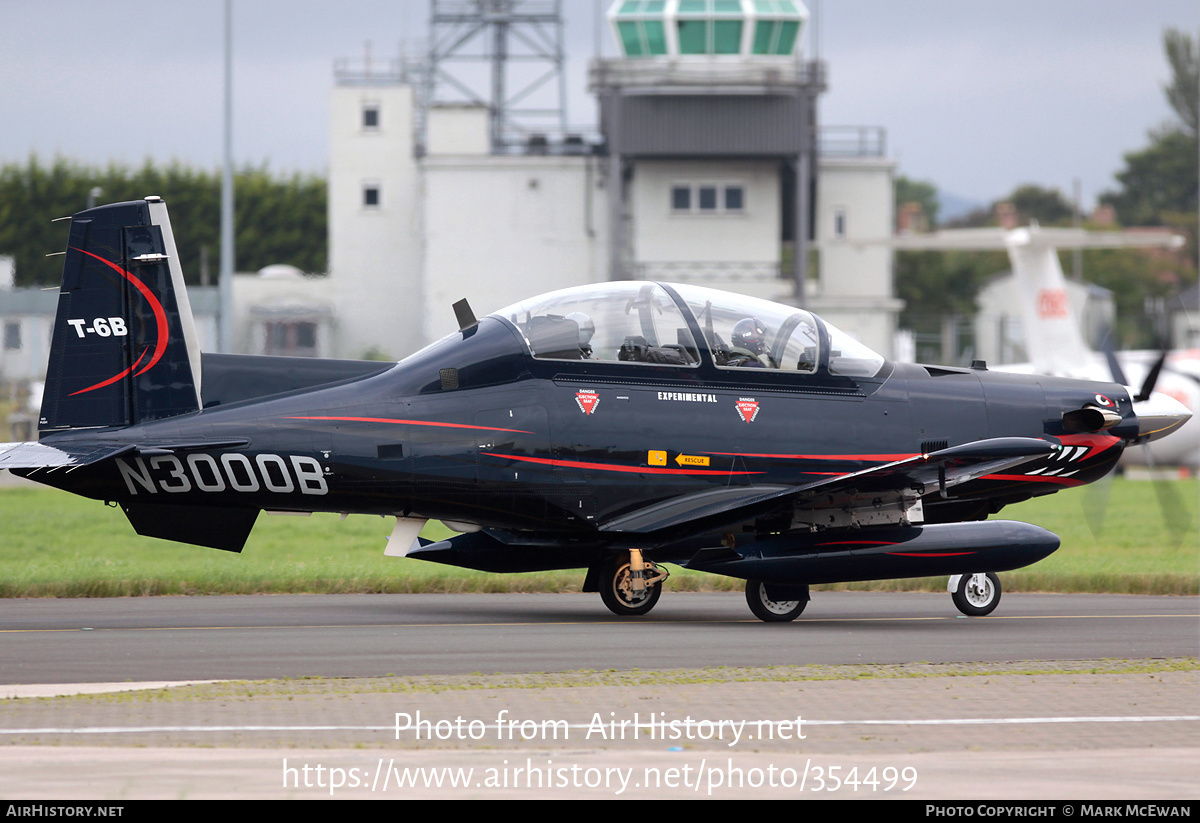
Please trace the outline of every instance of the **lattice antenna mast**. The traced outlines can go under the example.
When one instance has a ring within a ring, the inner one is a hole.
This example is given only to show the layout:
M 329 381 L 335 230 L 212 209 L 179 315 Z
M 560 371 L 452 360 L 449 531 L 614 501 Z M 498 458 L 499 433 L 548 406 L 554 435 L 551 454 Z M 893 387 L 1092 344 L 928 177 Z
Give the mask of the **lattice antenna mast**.
M 493 153 L 505 153 L 533 143 L 533 136 L 562 135 L 567 127 L 562 13 L 560 0 L 431 0 L 429 67 L 425 99 L 427 104 L 464 103 L 489 107 L 491 119 L 491 146 Z

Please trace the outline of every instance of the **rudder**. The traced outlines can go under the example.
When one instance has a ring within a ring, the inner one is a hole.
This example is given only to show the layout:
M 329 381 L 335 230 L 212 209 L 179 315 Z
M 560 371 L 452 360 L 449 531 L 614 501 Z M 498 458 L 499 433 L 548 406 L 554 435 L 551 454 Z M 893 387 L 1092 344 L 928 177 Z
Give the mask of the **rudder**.
M 189 303 L 166 206 L 159 197 L 108 205 L 81 212 L 72 217 L 39 425 L 42 433 L 71 428 L 121 426 L 197 411 L 200 407 L 200 357 Z

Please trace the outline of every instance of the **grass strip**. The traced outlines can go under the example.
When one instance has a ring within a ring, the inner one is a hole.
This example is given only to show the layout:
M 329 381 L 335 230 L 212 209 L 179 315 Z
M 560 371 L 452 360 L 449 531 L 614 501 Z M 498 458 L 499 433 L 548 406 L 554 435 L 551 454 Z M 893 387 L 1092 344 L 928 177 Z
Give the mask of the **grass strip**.
M 0 489 L 0 518 L 4 538 L 0 547 L 0 597 L 96 597 L 169 595 L 285 593 L 542 592 L 579 591 L 584 574 L 579 570 L 500 575 L 382 556 L 391 518 L 318 514 L 308 517 L 261 516 L 244 552 L 236 554 L 136 536 L 120 511 L 55 490 L 25 486 Z M 1095 500 L 1105 489 L 1072 489 L 1009 507 L 999 517 L 1037 523 L 1062 536 L 1063 548 L 1032 567 L 1001 575 L 1005 591 L 1088 592 L 1194 595 L 1200 593 L 1200 535 L 1197 530 L 1200 489 L 1195 479 L 1171 481 L 1176 518 L 1189 524 L 1181 534 L 1166 526 L 1154 483 L 1116 478 L 1099 508 Z M 674 591 L 739 590 L 741 581 L 673 568 L 667 588 Z M 943 591 L 946 578 L 922 578 L 820 587 L 838 589 Z M 1094 535 L 1084 510 L 1102 508 L 1106 514 L 1099 538 Z M 423 535 L 436 538 L 450 533 L 432 522 Z
M 288 699 L 303 696 L 400 693 L 411 694 L 501 689 L 536 689 L 594 687 L 633 687 L 761 682 L 845 681 L 957 677 L 1095 675 L 1140 674 L 1151 676 L 1167 673 L 1200 671 L 1200 658 L 1173 659 L 988 662 L 767 666 L 751 667 L 717 667 L 671 670 L 581 670 L 557 673 L 438 675 L 347 678 L 308 677 L 258 681 L 234 681 L 159 689 L 47 698 L 22 698 L 18 700 L 47 700 L 98 703 L 184 702 L 223 699 L 273 698 Z

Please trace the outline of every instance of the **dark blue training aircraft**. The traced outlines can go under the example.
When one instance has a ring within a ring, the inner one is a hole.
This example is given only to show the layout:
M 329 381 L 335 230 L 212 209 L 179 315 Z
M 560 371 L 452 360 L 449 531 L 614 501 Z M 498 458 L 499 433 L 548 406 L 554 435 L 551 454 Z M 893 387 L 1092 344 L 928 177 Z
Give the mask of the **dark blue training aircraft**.
M 661 594 L 665 563 L 745 579 L 748 605 L 763 621 L 791 621 L 806 607 L 810 583 L 949 575 L 955 604 L 966 614 L 989 614 L 1001 595 L 996 573 L 1034 563 L 1059 547 L 1056 535 L 1027 523 L 984 520 L 1008 504 L 1096 480 L 1111 470 L 1127 443 L 1163 436 L 1186 421 L 1188 412 L 1144 387 L 1136 402 L 1121 385 L 889 362 L 805 310 L 702 288 L 649 282 L 608 282 L 536 296 L 476 321 L 465 300 L 455 306 L 461 330 L 396 364 L 200 354 L 165 203 L 149 198 L 82 211 L 72 219 L 37 443 L 0 444 L 0 468 L 74 493 L 119 504 L 139 534 L 240 552 L 260 511 L 369 513 L 397 517 L 388 553 L 494 572 L 587 568 L 585 586 L 618 615 L 647 614 Z M 416 535 L 428 518 L 442 519 L 461 535 L 432 544 Z

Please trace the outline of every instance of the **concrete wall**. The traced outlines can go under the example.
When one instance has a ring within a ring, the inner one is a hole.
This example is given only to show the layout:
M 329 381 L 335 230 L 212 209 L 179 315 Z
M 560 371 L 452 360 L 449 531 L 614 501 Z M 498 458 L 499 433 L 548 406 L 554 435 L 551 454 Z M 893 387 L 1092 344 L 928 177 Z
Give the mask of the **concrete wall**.
M 480 156 L 490 154 L 490 113 L 488 107 L 472 105 L 438 105 L 429 108 L 427 113 L 426 136 L 426 150 L 428 155 L 471 155 Z
M 826 297 L 861 296 L 890 296 L 892 292 L 891 274 L 892 251 L 884 246 L 858 247 L 837 241 L 858 238 L 880 239 L 894 234 L 894 161 L 880 158 L 822 158 L 819 167 L 816 236 L 821 245 L 820 286 L 819 294 Z
M 637 160 L 634 164 L 634 173 L 630 191 L 631 209 L 635 222 L 633 235 L 634 259 L 640 262 L 665 261 L 753 261 L 778 263 L 780 255 L 780 212 L 779 163 L 771 161 L 694 161 Z M 726 186 L 740 186 L 743 191 L 743 208 L 739 211 L 727 211 L 719 200 Z M 702 210 L 696 201 L 697 189 L 703 186 L 715 186 L 718 190 L 718 207 L 714 210 Z M 671 190 L 678 185 L 691 187 L 691 211 L 680 211 L 672 207 Z
M 0 378 L 7 380 L 41 380 L 45 377 L 50 348 L 50 344 L 54 320 L 54 314 L 5 314 L 0 320 Z M 15 329 L 10 332 L 9 327 L 16 325 Z
M 421 346 L 421 271 L 422 205 L 420 172 L 414 153 L 413 93 L 411 87 L 400 85 L 338 85 L 332 90 L 329 189 L 329 257 L 338 325 L 335 357 L 359 358 L 371 350 L 399 359 Z M 363 111 L 372 108 L 377 112 L 378 126 L 364 127 Z M 377 204 L 366 203 L 366 191 L 372 187 L 377 191 Z
M 450 305 L 465 296 L 479 317 L 513 302 L 544 292 L 602 280 L 606 273 L 606 220 L 599 159 L 584 157 L 540 156 L 456 156 L 428 156 L 423 161 L 425 180 L 424 338 L 430 342 L 458 328 Z
M 892 354 L 898 314 L 904 303 L 893 297 L 893 251 L 884 245 L 856 246 L 849 241 L 856 238 L 878 240 L 894 234 L 894 161 L 877 157 L 827 158 L 820 159 L 816 219 L 816 239 L 819 252 L 819 274 L 816 282 L 810 283 L 808 306 L 826 320 L 886 357 Z

